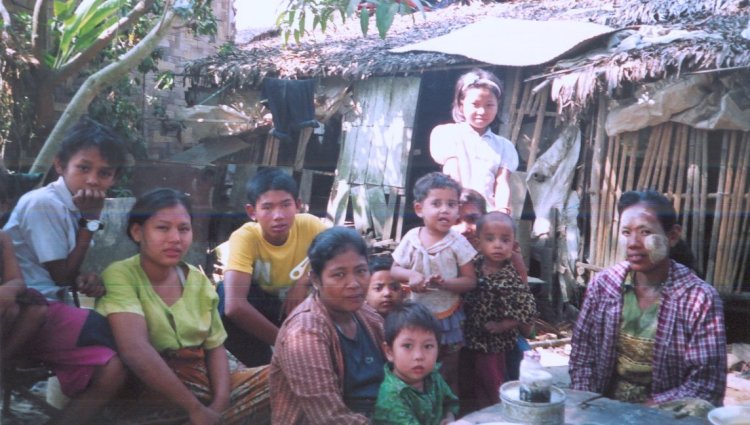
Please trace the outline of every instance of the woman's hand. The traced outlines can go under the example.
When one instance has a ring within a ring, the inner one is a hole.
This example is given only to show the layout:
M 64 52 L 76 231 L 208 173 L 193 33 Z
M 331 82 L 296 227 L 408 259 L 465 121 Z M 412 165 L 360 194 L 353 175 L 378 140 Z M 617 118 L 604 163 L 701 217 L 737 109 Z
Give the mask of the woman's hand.
M 219 424 L 221 420 L 221 414 L 218 412 L 210 408 L 199 403 L 199 406 L 195 409 L 188 412 L 189 416 L 190 423 L 193 425 L 210 425 Z
M 434 274 L 430 276 L 428 284 L 429 287 L 437 288 L 441 288 L 445 281 L 441 275 L 437 274 Z

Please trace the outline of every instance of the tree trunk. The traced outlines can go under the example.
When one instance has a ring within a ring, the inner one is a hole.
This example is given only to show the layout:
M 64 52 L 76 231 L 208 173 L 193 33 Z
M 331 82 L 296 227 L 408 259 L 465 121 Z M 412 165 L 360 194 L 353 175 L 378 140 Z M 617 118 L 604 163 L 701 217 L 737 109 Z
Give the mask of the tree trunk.
M 137 66 L 155 49 L 158 43 L 168 32 L 177 16 L 170 6 L 165 12 L 159 23 L 131 50 L 112 63 L 93 74 L 85 80 L 63 112 L 52 131 L 47 138 L 29 172 L 44 173 L 51 167 L 65 133 L 85 113 L 92 100 L 106 87 L 113 84 Z

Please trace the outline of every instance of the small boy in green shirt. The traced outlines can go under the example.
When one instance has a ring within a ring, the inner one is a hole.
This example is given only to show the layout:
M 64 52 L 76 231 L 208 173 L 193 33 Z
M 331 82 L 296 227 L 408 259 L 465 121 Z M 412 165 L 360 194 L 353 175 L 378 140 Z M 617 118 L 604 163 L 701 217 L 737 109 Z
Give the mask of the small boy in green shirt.
M 385 350 L 388 362 L 385 366 L 385 377 L 378 394 L 373 422 L 377 424 L 408 425 L 444 425 L 454 421 L 459 407 L 458 399 L 453 393 L 436 368 L 440 327 L 436 318 L 423 305 L 407 301 L 393 309 L 385 319 Z

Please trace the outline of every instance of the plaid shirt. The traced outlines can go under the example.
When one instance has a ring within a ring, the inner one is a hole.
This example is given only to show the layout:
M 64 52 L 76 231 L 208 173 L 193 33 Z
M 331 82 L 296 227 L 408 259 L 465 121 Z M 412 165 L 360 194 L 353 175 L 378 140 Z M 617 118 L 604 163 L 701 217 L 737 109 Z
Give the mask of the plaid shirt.
M 708 401 L 718 406 L 722 404 L 726 382 L 726 342 L 722 303 L 717 291 L 692 273 L 690 269 L 672 261 L 667 280 L 662 287 L 660 307 L 654 348 L 652 398 L 657 403 L 693 397 Z M 621 285 L 629 270 L 629 264 L 624 262 L 600 272 L 588 287 L 585 300 L 574 330 L 570 360 L 571 388 L 600 393 L 609 391 L 615 368 L 617 353 L 617 342 L 621 319 L 623 298 Z
M 337 332 L 327 310 L 316 296 L 310 296 L 297 307 L 285 321 L 280 330 L 275 343 L 275 348 L 270 367 L 269 383 L 273 424 L 287 425 L 298 424 L 370 424 L 369 419 L 363 415 L 352 412 L 346 405 L 343 398 L 343 390 L 345 371 L 345 360 Z M 355 314 L 377 347 L 382 347 L 384 341 L 383 330 L 383 318 L 366 303 Z

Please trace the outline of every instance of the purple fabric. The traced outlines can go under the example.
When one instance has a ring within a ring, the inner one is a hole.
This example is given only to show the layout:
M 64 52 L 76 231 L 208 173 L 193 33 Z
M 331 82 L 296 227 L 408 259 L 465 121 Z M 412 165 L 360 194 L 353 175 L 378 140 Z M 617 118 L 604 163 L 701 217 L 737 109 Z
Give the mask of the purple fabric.
M 726 381 L 726 342 L 722 303 L 717 291 L 692 273 L 687 267 L 672 261 L 667 280 L 662 288 L 654 352 L 652 400 L 659 403 L 691 397 L 700 398 L 718 406 L 722 404 Z M 570 360 L 571 385 L 573 389 L 604 393 L 609 389 L 616 363 L 617 350 L 616 346 L 622 311 L 622 296 L 621 285 L 629 271 L 629 263 L 623 262 L 599 273 L 588 287 L 585 300 L 574 330 Z

